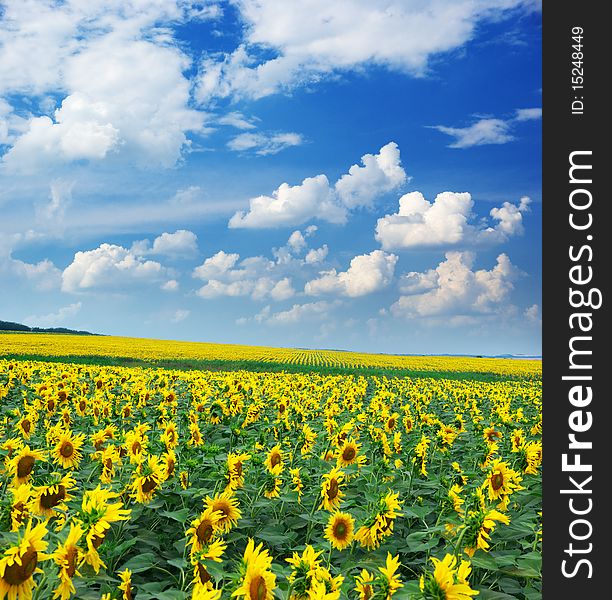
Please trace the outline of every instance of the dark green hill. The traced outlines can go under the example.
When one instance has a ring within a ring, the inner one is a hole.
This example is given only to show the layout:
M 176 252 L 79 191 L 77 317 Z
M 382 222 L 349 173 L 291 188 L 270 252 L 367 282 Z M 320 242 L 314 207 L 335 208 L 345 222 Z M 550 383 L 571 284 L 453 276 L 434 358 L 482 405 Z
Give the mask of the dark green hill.
M 86 331 L 78 330 L 74 330 L 62 327 L 48 328 L 30 327 L 23 324 L 13 322 L 0 320 L 0 331 L 24 332 L 39 333 L 58 333 L 80 335 L 100 335 Z

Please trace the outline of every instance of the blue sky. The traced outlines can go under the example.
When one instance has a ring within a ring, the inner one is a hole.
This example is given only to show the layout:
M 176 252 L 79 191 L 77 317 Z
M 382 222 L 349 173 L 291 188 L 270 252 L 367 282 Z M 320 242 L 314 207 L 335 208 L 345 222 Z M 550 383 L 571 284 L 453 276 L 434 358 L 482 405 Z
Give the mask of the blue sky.
M 324 1 L 237 0 L 228 2 L 75 0 L 0 0 L 0 318 L 40 326 L 62 326 L 118 335 L 266 345 L 333 348 L 394 353 L 540 354 L 541 344 L 541 8 L 538 0 Z

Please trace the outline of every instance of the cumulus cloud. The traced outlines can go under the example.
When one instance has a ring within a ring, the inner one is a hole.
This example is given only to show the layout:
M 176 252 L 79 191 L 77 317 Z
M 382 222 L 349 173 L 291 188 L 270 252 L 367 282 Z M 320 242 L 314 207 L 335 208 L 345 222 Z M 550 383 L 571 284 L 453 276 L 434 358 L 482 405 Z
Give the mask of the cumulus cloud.
M 399 209 L 397 213 L 385 216 L 377 220 L 375 237 L 385 250 L 405 248 L 436 247 L 455 245 L 471 245 L 503 243 L 513 236 L 523 234 L 523 214 L 529 210 L 530 198 L 522 197 L 518 205 L 506 202 L 500 207 L 494 207 L 489 213 L 494 225 L 488 225 L 484 222 L 473 224 L 473 201 L 469 192 L 443 192 L 438 194 L 433 202 L 427 201 L 421 192 L 415 191 L 403 195 L 399 201 Z
M 158 262 L 146 259 L 121 246 L 103 243 L 97 249 L 86 251 L 80 251 L 75 254 L 72 263 L 62 272 L 62 291 L 73 293 L 100 290 L 110 290 L 119 291 L 135 285 L 147 285 L 161 282 L 167 275 L 167 269 Z
M 348 270 L 343 272 L 338 272 L 334 269 L 322 272 L 320 277 L 305 283 L 305 294 L 312 295 L 332 294 L 353 297 L 363 296 L 377 291 L 389 285 L 393 277 L 395 266 L 399 257 L 380 250 L 376 250 L 368 254 L 356 256 L 351 260 Z
M 470 40 L 478 26 L 489 19 L 502 19 L 516 10 L 533 10 L 539 7 L 538 0 L 443 0 L 431 3 L 390 0 L 380 3 L 345 0 L 334 2 L 323 0 L 308 0 L 298 3 L 288 3 L 282 0 L 241 0 L 237 3 L 244 25 L 245 39 L 236 50 L 216 56 L 206 56 L 200 66 L 197 96 L 204 103 L 212 98 L 233 96 L 259 98 L 316 82 L 343 72 L 358 71 L 366 65 L 374 65 L 414 76 L 426 75 L 431 57 L 457 49 Z
M 309 250 L 305 257 L 305 262 L 308 264 L 316 264 L 324 261 L 328 254 L 329 250 L 327 244 L 325 244 L 319 248 Z
M 363 166 L 355 165 L 351 166 L 347 174 L 343 175 L 336 183 L 335 188 L 344 205 L 350 209 L 360 206 L 370 206 L 373 200 L 381 194 L 397 188 L 407 180 L 406 174 L 401 165 L 398 144 L 391 142 L 381 148 L 377 155 L 367 154 L 362 157 Z
M 60 308 L 57 312 L 39 316 L 33 315 L 27 317 L 22 321 L 27 325 L 33 327 L 37 327 L 48 328 L 62 326 L 78 313 L 82 307 L 82 302 L 77 302 Z
M 41 291 L 47 291 L 59 288 L 61 280 L 61 272 L 50 259 L 44 259 L 35 263 L 30 263 L 14 257 L 13 253 L 18 245 L 42 237 L 35 232 L 29 230 L 26 234 L 0 235 L 0 274 L 10 278 L 14 278 L 27 282 L 34 289 Z
M 300 185 L 292 186 L 284 182 L 269 196 L 262 195 L 249 200 L 249 212 L 240 211 L 234 214 L 228 224 L 230 228 L 264 228 L 299 225 L 314 218 L 332 223 L 345 224 L 347 217 L 347 211 L 343 206 L 339 205 L 327 178 L 324 174 L 304 179 Z
M 449 144 L 449 148 L 467 148 L 475 146 L 494 144 L 505 144 L 516 139 L 513 131 L 516 122 L 520 122 L 540 119 L 542 115 L 542 108 L 530 108 L 526 109 L 516 109 L 514 118 L 504 119 L 485 117 L 479 119 L 470 125 L 463 127 L 451 127 L 440 125 L 430 127 L 454 138 L 453 142 Z
M 465 318 L 500 315 L 508 311 L 510 294 L 514 287 L 514 281 L 521 275 L 521 271 L 514 266 L 506 254 L 500 254 L 497 258 L 496 265 L 490 270 L 471 270 L 476 256 L 470 252 L 451 251 L 446 253 L 445 258 L 436 268 L 423 273 L 411 272 L 402 276 L 400 288 L 402 295 L 391 307 L 391 313 L 395 316 L 418 318 L 460 317 Z
M 304 179 L 302 184 L 294 186 L 284 183 L 269 196 L 262 195 L 250 200 L 249 212 L 239 211 L 229 221 L 229 228 L 266 228 L 299 225 L 311 219 L 316 219 L 338 224 L 345 224 L 350 210 L 363 206 L 370 206 L 375 198 L 400 186 L 407 178 L 400 162 L 399 148 L 396 143 L 390 142 L 381 148 L 377 155 L 367 154 L 362 157 L 363 166 L 355 165 L 332 186 L 324 174 Z
M 41 0 L 24 3 L 16 0 L 9 0 L 5 5 L 0 31 L 0 94 L 60 95 L 62 101 L 56 111 L 52 102 L 41 103 L 37 112 L 29 116 L 26 130 L 15 138 L 3 160 L 11 169 L 28 171 L 74 160 L 99 161 L 116 152 L 142 166 L 173 166 L 189 144 L 188 133 L 204 131 L 204 114 L 190 107 L 191 86 L 184 74 L 190 65 L 190 59 L 175 43 L 170 28 L 158 28 L 160 22 L 171 23 L 197 17 L 180 1 L 145 3 L 134 0 L 120 3 L 72 2 L 57 6 Z
M 242 152 L 251 151 L 258 155 L 263 156 L 276 154 L 289 147 L 301 145 L 304 140 L 301 134 L 290 132 L 269 134 L 263 133 L 243 133 L 230 140 L 227 145 L 230 150 Z
M 189 230 L 178 230 L 173 233 L 164 232 L 154 240 L 150 253 L 158 255 L 175 256 L 192 256 L 198 252 L 197 239 L 197 235 Z
M 260 256 L 246 258 L 239 262 L 240 254 L 231 254 L 220 251 L 208 258 L 199 266 L 194 269 L 193 277 L 207 282 L 195 292 L 197 296 L 206 299 L 213 299 L 225 296 L 232 297 L 248 296 L 255 300 L 270 298 L 276 301 L 280 301 L 290 298 L 296 293 L 292 285 L 291 277 L 285 276 L 283 271 L 277 266 L 281 263 L 268 260 Z

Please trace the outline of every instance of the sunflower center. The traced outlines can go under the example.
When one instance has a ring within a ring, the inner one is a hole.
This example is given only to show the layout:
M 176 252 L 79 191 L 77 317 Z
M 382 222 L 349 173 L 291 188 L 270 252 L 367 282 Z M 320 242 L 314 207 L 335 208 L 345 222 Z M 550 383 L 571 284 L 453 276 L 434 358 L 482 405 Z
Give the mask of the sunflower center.
M 334 532 L 334 536 L 339 540 L 343 540 L 346 538 L 348 530 L 346 523 L 344 521 L 340 521 L 335 525 Z
M 21 524 L 25 515 L 25 508 L 24 502 L 20 501 L 13 505 L 11 512 L 11 515 L 15 522 Z
M 270 460 L 272 467 L 274 467 L 281 463 L 281 457 L 279 453 L 273 453 Z
M 329 500 L 332 500 L 336 498 L 338 494 L 339 490 L 339 488 L 338 481 L 334 478 L 329 482 L 329 486 L 327 492 L 327 496 Z
M 393 429 L 395 426 L 395 417 L 394 419 L 393 417 L 388 419 L 387 425 L 389 429 Z
M 78 550 L 76 546 L 72 546 L 67 549 L 65 559 L 64 559 L 67 564 L 66 569 L 66 573 L 68 577 L 73 578 L 75 574 L 76 570 L 76 561 L 78 553 Z
M 174 473 L 175 467 L 175 462 L 172 458 L 168 458 L 167 463 L 167 469 L 166 467 L 167 476 L 169 477 Z
M 35 461 L 35 457 L 27 455 L 19 459 L 17 466 L 17 477 L 20 479 L 24 478 L 30 475 L 33 469 Z
M 107 471 L 111 471 L 113 466 L 113 463 L 111 458 L 106 458 L 104 461 L 104 467 Z
M 350 446 L 350 447 L 345 448 L 342 455 L 343 460 L 347 462 L 353 461 L 356 455 L 356 452 L 354 447 Z
M 29 433 L 31 429 L 31 422 L 28 420 L 30 419 L 24 419 L 22 422 L 22 428 L 25 433 Z
M 42 493 L 40 497 L 40 503 L 42 507 L 46 509 L 50 509 L 58 505 L 61 501 L 65 499 L 66 495 L 66 488 L 62 485 L 58 485 L 56 492 L 52 493 L 48 490 Z
M 208 543 L 211 539 L 213 534 L 213 528 L 212 524 L 208 521 L 203 521 L 197 528 L 196 533 L 199 541 L 204 544 Z
M 138 441 L 134 441 L 131 448 L 132 449 L 132 453 L 135 454 L 139 453 L 141 451 L 142 447 L 141 443 Z
M 240 477 L 241 477 L 243 473 L 243 468 L 242 463 L 241 461 L 237 461 L 234 466 L 234 470 L 237 476 Z
M 363 599 L 365 600 L 369 600 L 372 596 L 372 589 L 371 585 L 367 584 L 363 586 L 362 595 L 363 593 Z
M 252 600 L 264 600 L 267 595 L 267 590 L 266 583 L 264 579 L 261 575 L 258 575 L 251 580 L 249 588 L 249 595 Z
M 74 447 L 72 443 L 68 441 L 64 441 L 60 449 L 60 454 L 65 458 L 69 458 L 73 455 L 74 451 Z
M 33 574 L 36 568 L 38 560 L 38 553 L 34 550 L 30 548 L 21 557 L 21 564 L 19 565 L 15 563 L 5 568 L 3 580 L 11 586 L 19 586 L 27 581 Z
M 500 473 L 496 473 L 492 476 L 491 481 L 491 485 L 494 491 L 496 491 L 500 489 L 503 485 L 504 481 L 503 475 Z
M 154 490 L 157 485 L 157 481 L 151 476 L 147 476 L 143 481 L 142 486 L 142 490 L 144 493 L 148 493 Z
M 101 545 L 104 541 L 106 535 L 106 531 L 101 535 L 94 535 L 92 538 L 92 544 L 93 548 L 97 550 Z
M 79 410 L 83 412 L 85 410 L 86 406 L 86 402 L 84 400 L 80 400 L 79 405 Z
M 199 579 L 201 584 L 204 585 L 209 582 L 212 578 L 211 576 L 204 566 L 198 563 L 197 566 L 197 570 Z

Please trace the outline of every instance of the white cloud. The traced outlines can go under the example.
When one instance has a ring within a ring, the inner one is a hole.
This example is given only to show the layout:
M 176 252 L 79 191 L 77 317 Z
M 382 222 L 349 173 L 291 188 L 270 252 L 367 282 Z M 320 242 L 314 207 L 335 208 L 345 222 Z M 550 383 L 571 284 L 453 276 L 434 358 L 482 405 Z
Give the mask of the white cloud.
M 503 144 L 515 140 L 514 136 L 510 133 L 511 127 L 510 122 L 494 118 L 483 118 L 469 126 L 461 128 L 438 125 L 431 127 L 456 139 L 448 146 L 451 148 L 465 148 L 476 146 L 491 144 Z
M 363 166 L 355 165 L 351 166 L 348 173 L 342 176 L 336 184 L 335 188 L 343 203 L 350 209 L 360 206 L 371 206 L 373 200 L 381 194 L 397 188 L 407 180 L 406 174 L 401 165 L 399 148 L 395 142 L 390 142 L 381 148 L 377 155 L 367 154 L 362 157 Z
M 529 108 L 525 109 L 516 109 L 514 117 L 507 119 L 484 117 L 465 127 L 450 127 L 439 125 L 430 127 L 454 138 L 453 142 L 449 144 L 449 148 L 464 148 L 492 144 L 504 144 L 515 140 L 513 133 L 514 123 L 540 119 L 542 115 L 542 108 Z
M 223 275 L 234 267 L 239 258 L 239 254 L 233 253 L 229 254 L 222 251 L 220 251 L 211 257 L 205 259 L 202 265 L 199 266 L 194 269 L 193 276 L 200 279 L 205 280 L 213 279 Z
M 538 304 L 534 304 L 529 307 L 525 309 L 523 314 L 528 323 L 533 323 L 541 325 L 542 321 L 540 308 Z
M 246 151 L 252 151 L 256 154 L 262 156 L 276 154 L 289 147 L 301 145 L 304 140 L 301 134 L 290 132 L 269 134 L 261 133 L 243 133 L 230 140 L 227 145 L 230 150 L 243 152 Z
M 37 113 L 30 115 L 27 130 L 15 138 L 12 148 L 2 158 L 11 169 L 29 171 L 63 162 L 78 160 L 99 161 L 116 152 L 143 167 L 173 166 L 189 144 L 188 133 L 204 131 L 204 114 L 190 107 L 191 85 L 183 73 L 190 67 L 190 59 L 176 44 L 170 27 L 159 27 L 160 23 L 172 24 L 190 18 L 200 18 L 182 0 L 144 3 L 139 0 L 111 2 L 73 0 L 57 6 L 42 0 L 8 0 L 0 27 L 0 94 L 24 94 L 61 96 L 61 106 L 53 113 L 39 113 L 51 109 L 51 102 L 40 103 Z
M 172 292 L 178 291 L 178 290 L 180 286 L 178 281 L 174 279 L 170 279 L 162 284 L 160 287 L 163 291 Z
M 416 76 L 427 74 L 430 58 L 458 48 L 470 40 L 481 23 L 490 19 L 502 19 L 516 9 L 533 10 L 539 7 L 539 0 L 439 0 L 435 2 L 407 2 L 403 0 L 386 0 L 382 2 L 306 0 L 296 4 L 280 0 L 238 0 L 237 5 L 246 28 L 244 42 L 235 50 L 220 57 L 207 56 L 202 62 L 197 95 L 203 103 L 214 97 L 242 96 L 258 98 L 330 77 L 338 73 L 361 69 L 369 64 Z M 261 58 L 261 50 L 267 53 Z
M 219 118 L 216 122 L 220 124 L 233 127 L 237 129 L 248 130 L 255 129 L 256 125 L 253 123 L 253 119 L 249 119 L 239 112 L 235 111 L 227 114 Z
M 345 208 L 339 205 L 325 175 L 320 175 L 304 179 L 300 185 L 292 186 L 286 183 L 281 184 L 270 196 L 259 196 L 250 200 L 249 212 L 240 211 L 234 214 L 229 223 L 229 228 L 264 228 L 299 225 L 313 218 L 339 224 L 346 222 L 347 212 Z
M 177 309 L 171 318 L 172 323 L 177 323 L 183 321 L 190 316 L 190 311 L 186 309 Z
M 98 248 L 88 251 L 80 251 L 75 254 L 73 261 L 62 273 L 62 290 L 68 292 L 80 292 L 98 290 L 111 290 L 120 291 L 129 286 L 158 283 L 165 278 L 167 271 L 160 263 L 144 259 L 122 246 L 103 243 Z
M 225 296 L 232 297 L 241 297 L 248 296 L 255 300 L 270 298 L 276 301 L 281 301 L 296 295 L 290 277 L 283 276 L 283 272 L 279 265 L 285 266 L 287 262 L 274 262 L 259 256 L 246 258 L 239 262 L 239 254 L 228 254 L 223 251 L 219 252 L 208 258 L 199 266 L 194 269 L 193 277 L 207 282 L 195 292 L 197 296 L 206 299 L 213 299 Z
M 188 205 L 194 203 L 202 197 L 202 189 L 198 186 L 188 186 L 187 188 L 183 188 L 178 190 L 170 200 L 170 204 L 181 205 Z
M 262 311 L 253 317 L 254 322 L 272 325 L 291 325 L 303 322 L 307 322 L 316 321 L 327 318 L 336 307 L 340 305 L 339 301 L 330 302 L 326 301 L 312 302 L 314 303 L 295 304 L 289 309 L 273 313 L 270 306 L 266 306 Z
M 542 108 L 527 108 L 525 109 L 517 109 L 515 119 L 516 121 L 539 120 L 542 116 Z
M 24 324 L 33 327 L 50 328 L 57 327 L 66 323 L 69 319 L 77 314 L 82 307 L 82 302 L 77 302 L 60 308 L 57 312 L 40 316 L 32 315 L 23 319 Z
M 62 228 L 66 210 L 72 202 L 72 191 L 76 182 L 59 179 L 54 179 L 50 185 L 50 202 L 37 208 L 37 220 L 45 227 Z
M 189 230 L 178 230 L 173 233 L 164 232 L 154 240 L 150 253 L 154 255 L 179 256 L 192 256 L 198 252 L 197 235 Z
M 308 264 L 315 264 L 324 261 L 328 254 L 328 248 L 327 244 L 325 244 L 319 248 L 315 249 L 310 249 L 305 257 L 305 262 Z
M 377 220 L 375 237 L 385 250 L 407 248 L 430 247 L 503 243 L 513 236 L 523 233 L 522 220 L 530 202 L 528 197 L 523 197 L 517 206 L 506 201 L 501 207 L 494 207 L 489 213 L 496 225 L 487 227 L 486 223 L 472 224 L 473 201 L 469 192 L 443 192 L 437 195 L 433 202 L 427 201 L 421 192 L 413 191 L 400 197 L 398 213 L 387 215 Z
M 321 273 L 321 277 L 307 282 L 305 286 L 305 294 L 312 295 L 333 294 L 354 297 L 366 295 L 377 291 L 389 285 L 393 277 L 395 266 L 399 257 L 393 254 L 388 254 L 380 250 L 376 250 L 368 254 L 355 256 L 351 261 L 347 271 L 338 273 L 335 269 Z
M 391 142 L 381 148 L 377 155 L 367 154 L 362 157 L 363 167 L 354 165 L 349 169 L 349 173 L 342 176 L 332 188 L 326 175 L 319 175 L 304 179 L 301 185 L 292 186 L 284 182 L 269 196 L 264 195 L 251 199 L 248 212 L 238 211 L 229 221 L 229 228 L 266 228 L 299 225 L 311 219 L 317 219 L 341 225 L 347 221 L 348 210 L 363 206 L 370 206 L 373 199 L 401 185 L 406 179 L 406 175 L 400 164 L 398 144 Z
M 472 271 L 475 256 L 472 252 L 446 252 L 445 259 L 434 269 L 423 273 L 413 272 L 403 275 L 401 289 L 403 295 L 391 306 L 392 315 L 417 318 L 461 317 L 466 318 L 501 315 L 510 310 L 509 297 L 514 286 L 513 282 L 522 274 L 511 262 L 506 254 L 500 254 L 494 267 L 488 271 L 484 269 Z M 461 321 L 455 320 L 456 325 Z

